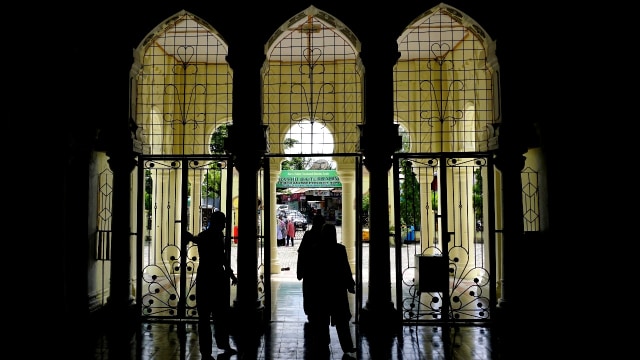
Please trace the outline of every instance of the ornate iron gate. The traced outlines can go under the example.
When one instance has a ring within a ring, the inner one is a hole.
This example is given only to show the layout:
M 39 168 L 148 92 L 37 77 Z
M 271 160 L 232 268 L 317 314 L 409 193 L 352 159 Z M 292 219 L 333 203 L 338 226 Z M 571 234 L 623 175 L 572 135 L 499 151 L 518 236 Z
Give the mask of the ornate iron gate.
M 396 157 L 394 164 L 394 195 L 395 219 L 396 295 L 405 323 L 420 322 L 481 322 L 489 320 L 496 305 L 496 257 L 494 185 L 495 175 L 490 159 L 486 156 L 464 157 L 442 155 L 437 157 Z
M 210 157 L 204 158 L 141 158 L 138 185 L 139 191 L 137 196 L 139 207 L 138 220 L 144 230 L 138 235 L 137 250 L 138 275 L 137 280 L 137 303 L 140 304 L 141 314 L 146 320 L 191 319 L 197 318 L 195 303 L 196 286 L 195 281 L 199 263 L 197 245 L 183 241 L 183 235 L 185 231 L 197 234 L 207 226 L 210 214 L 217 209 L 227 213 L 226 244 L 229 254 L 235 253 L 232 249 L 234 211 L 232 201 L 232 165 L 226 157 Z M 230 255 L 231 267 L 236 269 L 235 256 Z M 233 290 L 230 300 L 235 297 Z

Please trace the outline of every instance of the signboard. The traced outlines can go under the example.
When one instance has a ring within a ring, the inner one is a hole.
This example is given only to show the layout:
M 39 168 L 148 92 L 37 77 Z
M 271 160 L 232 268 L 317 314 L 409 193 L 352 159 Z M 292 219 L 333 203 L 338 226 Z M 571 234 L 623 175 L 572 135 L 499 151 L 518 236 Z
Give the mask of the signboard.
M 336 170 L 283 170 L 277 183 L 276 184 L 276 188 L 288 188 L 292 187 L 305 188 L 341 188 L 342 186 L 339 180 L 339 177 Z

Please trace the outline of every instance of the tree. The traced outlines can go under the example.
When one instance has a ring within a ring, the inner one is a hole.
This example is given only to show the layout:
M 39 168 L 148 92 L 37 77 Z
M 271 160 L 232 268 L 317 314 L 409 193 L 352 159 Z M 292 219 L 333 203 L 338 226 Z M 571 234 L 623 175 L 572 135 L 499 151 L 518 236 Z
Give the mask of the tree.
M 408 160 L 403 160 L 401 164 L 401 172 L 404 176 L 404 180 L 401 185 L 400 192 L 401 190 L 400 199 L 400 213 L 402 222 L 407 225 L 419 226 L 420 218 L 420 186 L 415 174 L 412 170 L 412 163 Z
M 219 198 L 221 194 L 221 175 L 220 164 L 216 162 L 212 162 L 209 166 L 209 171 L 206 172 L 205 177 L 202 184 L 202 194 L 207 198 Z
M 293 157 L 289 160 L 287 160 L 283 161 L 281 169 L 284 170 L 306 170 L 309 165 L 310 161 L 311 160 L 306 158 L 300 157 Z
M 368 192 L 364 194 L 363 193 L 362 201 L 362 205 L 361 222 L 363 227 L 367 228 L 369 227 L 369 223 L 370 197 L 369 192 Z
M 297 139 L 290 138 L 286 138 L 283 143 L 286 149 L 292 148 L 295 144 L 299 142 Z
M 151 171 L 147 169 L 146 171 L 145 169 L 145 205 L 144 203 L 145 210 L 151 210 L 152 204 L 152 198 L 153 180 L 151 175 Z
M 368 192 L 364 194 L 362 198 L 362 214 L 364 215 L 368 215 L 370 207 L 370 197 Z
M 291 158 L 283 161 L 281 166 L 281 170 L 305 170 L 309 165 L 311 159 L 300 157 L 291 157 Z M 295 144 L 299 142 L 297 139 L 290 138 L 286 138 L 283 143 L 286 149 L 292 148 Z
M 220 164 L 216 162 L 212 162 L 209 166 L 209 169 L 206 173 L 201 186 L 202 195 L 207 198 L 219 198 L 221 195 L 221 168 Z M 227 124 L 219 125 L 211 136 L 210 149 L 212 154 L 224 154 L 226 153 L 224 145 L 224 141 L 228 136 L 228 131 Z M 190 193 L 190 184 L 189 185 L 189 195 Z
M 473 205 L 475 216 L 475 221 L 482 220 L 483 214 L 483 180 L 481 172 L 481 168 L 479 168 L 474 170 L 474 181 L 473 190 Z
M 212 154 L 225 154 L 224 141 L 228 136 L 227 124 L 221 124 L 215 131 L 212 135 L 210 145 L 210 150 Z
M 401 149 L 397 152 L 405 153 L 409 152 L 410 148 L 410 139 L 409 134 L 405 128 L 401 125 L 400 125 L 398 129 L 399 134 L 401 137 L 401 145 L 402 143 Z

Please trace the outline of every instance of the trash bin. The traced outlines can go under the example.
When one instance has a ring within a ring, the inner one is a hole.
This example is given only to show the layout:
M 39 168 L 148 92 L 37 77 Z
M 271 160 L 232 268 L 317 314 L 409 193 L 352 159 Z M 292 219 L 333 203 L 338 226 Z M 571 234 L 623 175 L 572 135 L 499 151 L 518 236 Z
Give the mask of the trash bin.
M 405 241 L 407 243 L 411 242 L 415 242 L 415 229 L 413 225 L 412 225 L 408 228 L 407 235 Z
M 447 292 L 449 285 L 449 262 L 448 258 L 441 256 L 433 256 L 415 255 L 414 282 L 416 291 L 419 293 L 426 292 Z

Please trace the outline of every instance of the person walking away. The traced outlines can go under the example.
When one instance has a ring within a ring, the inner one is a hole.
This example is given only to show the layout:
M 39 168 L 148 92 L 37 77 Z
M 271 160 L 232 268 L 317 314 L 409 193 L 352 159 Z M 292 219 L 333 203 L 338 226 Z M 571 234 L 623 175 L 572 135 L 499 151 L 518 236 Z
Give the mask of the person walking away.
M 311 346 L 323 353 L 329 351 L 330 339 L 330 326 L 335 327 L 342 350 L 345 354 L 355 352 L 349 324 L 352 316 L 349 303 L 348 293 L 355 293 L 355 284 L 347 256 L 346 248 L 342 244 L 338 244 L 336 228 L 333 224 L 325 223 L 322 227 L 318 240 L 312 248 L 313 257 L 309 258 L 308 265 L 313 266 L 313 271 L 307 272 L 306 277 L 310 281 L 308 310 L 309 328 L 312 339 L 318 341 Z
M 216 345 L 228 355 L 236 354 L 238 352 L 230 346 L 230 285 L 237 285 L 237 279 L 228 261 L 229 258 L 225 250 L 225 236 L 223 231 L 225 227 L 226 217 L 222 211 L 212 213 L 209 227 L 195 236 L 187 232 L 187 240 L 192 242 L 198 246 L 199 264 L 196 277 L 196 307 L 198 314 L 198 329 L 199 349 L 203 360 L 214 360 L 212 353 L 213 340 L 212 336 L 211 321 L 213 317 L 213 323 Z
M 312 219 L 312 228 L 305 232 L 302 238 L 298 249 L 297 266 L 297 279 L 302 281 L 303 304 L 303 308 L 306 315 L 309 316 L 309 309 L 312 296 L 311 291 L 312 291 L 311 287 L 315 277 L 317 277 L 313 268 L 310 263 L 315 256 L 314 252 L 314 247 L 319 240 L 322 227 L 325 223 L 325 218 L 321 215 L 317 214 Z
M 287 226 L 287 244 L 286 244 L 288 247 L 290 242 L 290 246 L 294 246 L 294 240 L 296 231 L 295 226 L 293 219 L 288 219 Z

